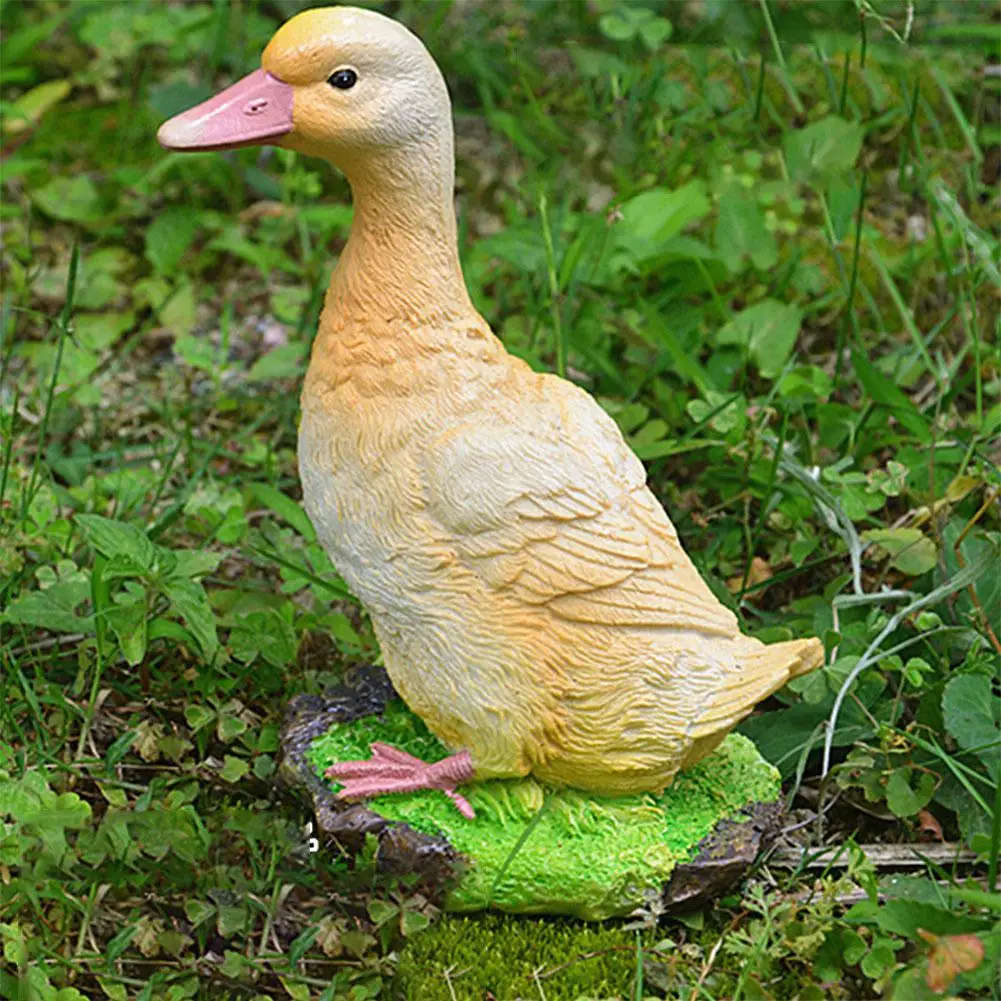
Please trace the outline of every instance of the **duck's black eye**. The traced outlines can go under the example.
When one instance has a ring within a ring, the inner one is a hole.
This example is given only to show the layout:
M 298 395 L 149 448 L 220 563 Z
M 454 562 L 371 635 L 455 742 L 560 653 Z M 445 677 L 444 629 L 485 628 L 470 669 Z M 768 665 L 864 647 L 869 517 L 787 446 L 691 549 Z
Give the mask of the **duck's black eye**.
M 355 71 L 351 69 L 337 69 L 328 79 L 328 83 L 335 88 L 345 90 L 352 88 L 357 81 L 357 75 Z

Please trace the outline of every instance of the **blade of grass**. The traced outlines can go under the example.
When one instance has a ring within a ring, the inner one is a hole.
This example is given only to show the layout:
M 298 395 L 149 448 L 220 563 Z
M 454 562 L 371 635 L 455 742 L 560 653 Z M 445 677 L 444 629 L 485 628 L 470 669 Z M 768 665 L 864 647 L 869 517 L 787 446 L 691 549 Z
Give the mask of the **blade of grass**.
M 485 908 L 489 909 L 496 893 L 514 860 L 543 818 L 550 806 L 552 800 L 547 797 L 539 808 L 527 823 L 497 873 L 488 892 Z
M 943 97 L 963 135 L 964 139 L 974 158 L 975 163 L 978 167 L 984 161 L 984 155 L 977 140 L 975 131 L 968 121 L 951 88 L 941 71 L 934 63 L 929 63 L 929 72 L 938 85 L 942 93 Z
M 712 378 L 693 353 L 685 349 L 678 338 L 650 303 L 642 302 L 638 304 L 648 327 L 669 356 L 677 374 L 683 377 L 693 385 L 704 395 L 715 388 Z
M 549 289 L 550 311 L 556 345 L 556 373 L 565 379 L 568 359 L 568 347 L 562 324 L 560 305 L 560 293 L 555 248 L 549 221 L 547 197 L 545 192 L 540 192 L 538 206 L 545 248 Z
M 763 103 L 765 78 L 766 72 L 766 65 L 764 53 L 760 55 L 758 78 L 755 97 L 753 118 L 755 122 L 759 122 Z
M 767 0 L 759 0 L 759 4 L 784 85 L 786 91 L 798 115 L 804 114 L 804 107 L 792 83 L 773 21 L 768 7 Z
M 991 837 L 989 852 L 988 886 L 994 889 L 998 884 L 999 857 L 1001 857 L 1001 781 L 995 785 L 994 807 L 992 820 Z
M 772 460 L 769 467 L 768 477 L 759 507 L 758 515 L 747 548 L 741 582 L 737 597 L 738 603 L 743 602 L 755 553 L 769 513 L 769 505 L 775 490 L 780 460 L 785 447 L 788 432 L 789 420 L 789 411 L 783 408 L 781 414 L 781 423 L 776 446 L 773 450 Z
M 210 59 L 210 67 L 214 72 L 218 70 L 227 47 L 227 31 L 229 23 L 230 0 L 214 0 L 214 26 L 212 48 Z
M 912 154 L 916 154 L 918 143 L 916 125 L 916 116 L 919 103 L 921 77 L 916 74 L 914 80 L 905 142 L 902 147 L 898 165 L 898 186 L 905 191 L 905 178 Z
M 839 99 L 838 104 L 838 112 L 839 116 L 844 117 L 847 103 L 851 64 L 851 51 L 846 51 Z
M 38 434 L 38 442 L 28 486 L 22 497 L 21 524 L 23 528 L 27 519 L 27 513 L 33 500 L 44 454 L 48 430 L 65 344 L 68 337 L 75 295 L 79 261 L 79 244 L 74 243 L 71 253 L 64 304 L 57 324 L 58 338 L 54 360 Z
M 15 383 L 2 461 L 2 469 L 0 469 L 0 509 L 3 505 L 13 456 L 13 445 L 15 437 L 20 398 L 21 386 L 20 380 Z M 0 393 L 2 393 L 14 348 L 14 336 L 10 337 L 9 348 L 6 335 L 12 312 L 6 301 L 0 310 Z
M 856 214 L 855 237 L 845 312 L 845 318 L 839 330 L 836 352 L 834 380 L 835 390 L 839 387 L 844 360 L 849 324 L 854 338 L 857 342 L 859 327 L 857 317 L 854 310 L 855 295 L 858 282 L 859 264 L 862 241 L 862 232 L 868 180 L 868 170 L 863 170 L 862 174 L 859 201 Z
M 316 586 L 326 590 L 339 599 L 359 604 L 358 600 L 345 588 L 317 575 L 301 564 L 285 559 L 273 550 L 269 550 L 259 547 L 251 546 L 251 551 L 261 557 L 279 565 L 298 574 Z
M 644 954 L 641 932 L 638 928 L 636 931 L 636 961 L 634 977 L 634 1001 L 643 1001 L 644 997 L 644 968 L 643 964 Z
M 882 280 L 884 285 L 892 300 L 904 325 L 925 365 L 928 372 L 941 387 L 941 376 L 929 353 L 923 337 L 916 324 L 911 310 L 904 301 L 902 296 L 881 255 L 876 248 L 872 247 L 868 251 L 869 260 L 873 263 Z

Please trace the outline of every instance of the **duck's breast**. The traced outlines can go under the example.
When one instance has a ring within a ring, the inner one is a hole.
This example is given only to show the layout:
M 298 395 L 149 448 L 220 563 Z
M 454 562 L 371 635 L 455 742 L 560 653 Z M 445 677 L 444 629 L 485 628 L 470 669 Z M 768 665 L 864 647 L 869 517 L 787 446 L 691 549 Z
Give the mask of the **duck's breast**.
M 432 530 L 423 512 L 426 502 L 416 460 L 428 431 L 427 410 L 423 421 L 415 419 L 412 408 L 393 400 L 371 401 L 336 392 L 319 400 L 304 394 L 298 445 L 298 458 L 304 505 L 321 543 L 345 581 L 375 617 L 398 618 L 413 607 L 416 596 L 427 591 L 439 561 Z

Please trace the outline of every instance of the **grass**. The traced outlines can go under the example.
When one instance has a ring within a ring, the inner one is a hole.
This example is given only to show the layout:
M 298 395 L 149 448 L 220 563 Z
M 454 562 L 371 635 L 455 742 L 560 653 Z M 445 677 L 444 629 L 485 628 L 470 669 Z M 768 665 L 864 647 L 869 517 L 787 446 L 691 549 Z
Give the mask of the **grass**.
M 159 122 L 257 66 L 260 50 L 297 0 L 5 2 L 1 3 L 3 298 L 0 314 L 0 876 L 1 995 L 38 998 L 455 997 L 665 996 L 675 998 L 997 996 L 998 901 L 983 885 L 1001 854 L 998 541 L 1001 402 L 998 325 L 999 22 L 990 3 L 868 2 L 721 4 L 394 4 L 386 8 L 421 34 L 445 71 L 455 103 L 461 254 L 474 301 L 511 350 L 539 369 L 562 371 L 593 393 L 623 429 L 701 571 L 749 632 L 771 641 L 815 633 L 825 639 L 829 664 L 770 699 L 742 728 L 781 772 L 800 838 L 845 846 L 850 870 L 814 877 L 767 867 L 708 914 L 658 923 L 652 908 L 626 926 L 598 930 L 500 917 L 438 924 L 436 902 L 327 846 L 308 852 L 305 812 L 274 784 L 281 707 L 292 693 L 318 690 L 378 652 L 367 618 L 336 576 L 300 507 L 295 459 L 296 397 L 325 284 L 351 224 L 347 184 L 330 167 L 276 151 L 183 157 L 166 154 L 153 141 Z M 929 837 L 971 847 L 980 864 L 887 881 L 852 848 L 855 841 L 916 842 Z M 513 958 L 507 987 L 466 972 L 468 945 Z M 429 954 L 442 961 L 433 987 L 411 987 Z

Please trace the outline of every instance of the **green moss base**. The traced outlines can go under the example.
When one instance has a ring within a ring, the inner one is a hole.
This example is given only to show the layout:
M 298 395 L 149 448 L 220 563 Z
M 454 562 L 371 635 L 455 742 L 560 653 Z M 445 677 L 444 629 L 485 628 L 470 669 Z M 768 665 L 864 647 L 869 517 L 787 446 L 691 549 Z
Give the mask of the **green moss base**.
M 732 818 L 747 804 L 774 801 L 780 793 L 780 778 L 747 738 L 732 733 L 715 753 L 677 779 L 664 793 L 605 798 L 573 790 L 549 788 L 532 779 L 490 781 L 462 787 L 477 813 L 476 820 L 466 820 L 440 792 L 426 792 L 378 797 L 367 805 L 387 819 L 403 821 L 421 832 L 443 836 L 473 864 L 446 898 L 446 909 L 467 912 L 489 908 L 516 913 L 563 914 L 593 920 L 628 914 L 643 902 L 647 890 L 660 892 L 678 863 L 692 859 L 697 844 L 723 819 Z M 320 774 L 333 762 L 369 757 L 371 742 L 383 741 L 430 762 L 446 756 L 448 751 L 400 701 L 392 702 L 382 717 L 371 716 L 335 726 L 313 742 L 307 757 Z

